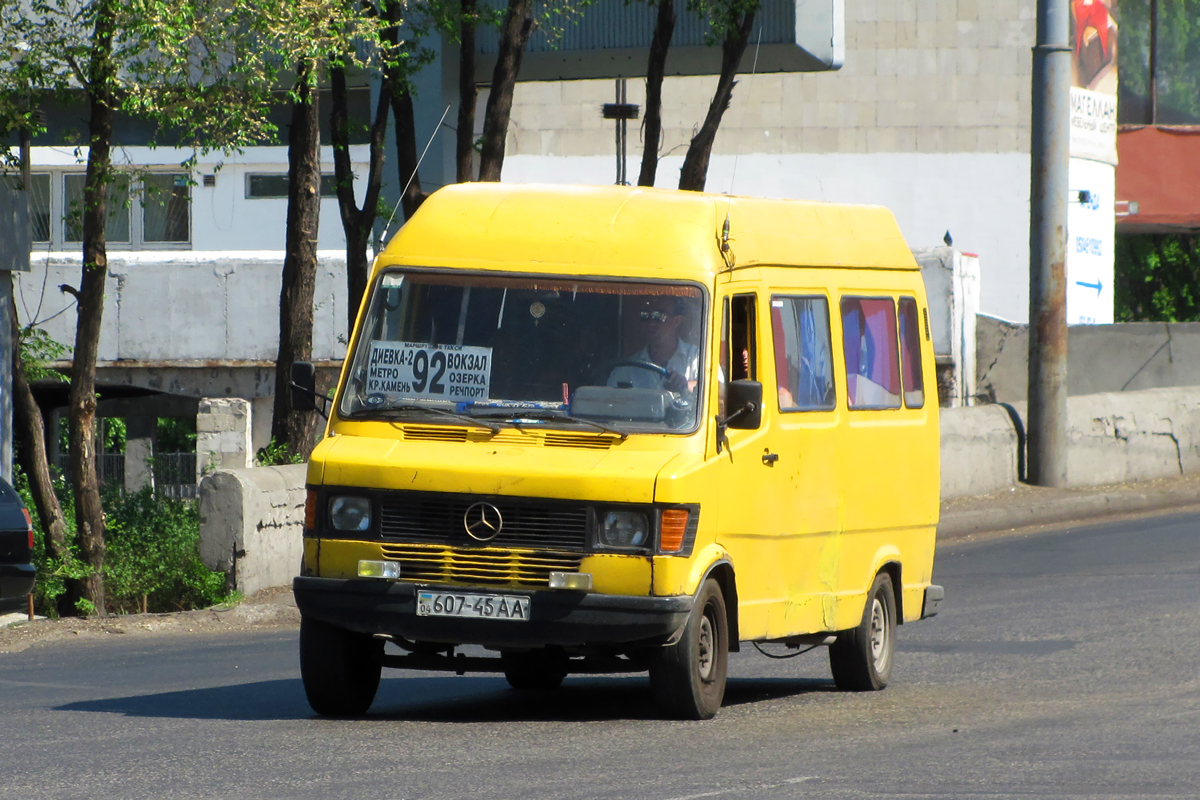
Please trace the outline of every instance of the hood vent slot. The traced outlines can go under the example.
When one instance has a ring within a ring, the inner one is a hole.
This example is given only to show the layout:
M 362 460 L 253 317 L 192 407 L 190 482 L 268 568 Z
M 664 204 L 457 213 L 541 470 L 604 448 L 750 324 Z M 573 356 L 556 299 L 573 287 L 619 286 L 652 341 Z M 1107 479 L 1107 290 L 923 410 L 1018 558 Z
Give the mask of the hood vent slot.
M 428 426 L 406 425 L 403 428 L 404 440 L 419 441 L 462 442 L 467 440 L 469 431 L 465 428 L 438 426 Z
M 606 450 L 610 448 L 616 439 L 610 436 L 598 436 L 585 434 L 555 433 L 545 433 L 545 446 L 601 450 Z

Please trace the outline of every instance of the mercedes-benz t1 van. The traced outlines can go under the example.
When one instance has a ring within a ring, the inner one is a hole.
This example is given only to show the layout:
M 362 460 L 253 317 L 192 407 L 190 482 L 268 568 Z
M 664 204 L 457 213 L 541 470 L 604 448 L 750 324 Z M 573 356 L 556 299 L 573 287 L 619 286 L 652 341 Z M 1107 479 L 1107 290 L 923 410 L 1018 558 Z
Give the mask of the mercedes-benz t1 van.
M 729 653 L 746 641 L 788 648 L 827 644 L 834 681 L 846 690 L 881 690 L 891 675 L 897 625 L 933 614 L 944 592 L 931 582 L 939 504 L 938 408 L 927 302 L 920 272 L 888 209 L 628 187 L 536 186 L 473 182 L 434 192 L 377 258 L 332 404 L 326 434 L 309 461 L 303 565 L 293 587 L 302 616 L 301 669 L 308 700 L 321 715 L 361 715 L 374 699 L 382 667 L 502 672 L 516 689 L 551 690 L 571 673 L 648 672 L 655 699 L 670 716 L 708 719 L 722 704 Z M 294 402 L 312 402 L 312 366 L 295 365 Z

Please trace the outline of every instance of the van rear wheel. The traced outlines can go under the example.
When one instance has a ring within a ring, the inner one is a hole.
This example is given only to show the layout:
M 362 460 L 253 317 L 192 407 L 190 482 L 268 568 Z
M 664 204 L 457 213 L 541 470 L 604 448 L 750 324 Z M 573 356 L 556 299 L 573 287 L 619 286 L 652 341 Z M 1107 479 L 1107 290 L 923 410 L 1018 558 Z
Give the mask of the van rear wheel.
M 651 657 L 650 672 L 651 689 L 656 703 L 664 713 L 674 718 L 699 720 L 712 718 L 721 707 L 726 683 L 728 655 L 728 619 L 723 595 L 718 582 L 710 578 L 705 581 L 680 639 L 677 643 L 656 650 Z
M 381 675 L 383 642 L 368 635 L 346 630 L 315 619 L 302 617 L 300 635 L 300 663 L 302 682 L 311 708 L 322 716 L 345 717 L 361 716 L 368 710 L 377 691 Z
M 878 691 L 888 686 L 895 648 L 896 620 L 896 605 L 893 585 L 889 575 L 882 571 L 875 579 L 868 594 L 861 622 L 858 627 L 839 633 L 836 640 L 829 648 L 830 662 L 835 683 L 841 691 Z

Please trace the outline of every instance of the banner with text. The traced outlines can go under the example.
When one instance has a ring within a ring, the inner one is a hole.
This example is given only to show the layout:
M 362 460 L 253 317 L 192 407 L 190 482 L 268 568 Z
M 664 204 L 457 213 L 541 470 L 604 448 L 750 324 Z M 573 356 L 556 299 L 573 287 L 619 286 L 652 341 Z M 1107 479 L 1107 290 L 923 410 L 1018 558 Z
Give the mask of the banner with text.
M 1117 105 L 1118 77 L 1117 66 L 1118 26 L 1111 13 L 1116 0 L 1071 0 L 1072 86 L 1070 93 L 1070 157 L 1083 158 L 1115 165 L 1117 161 Z

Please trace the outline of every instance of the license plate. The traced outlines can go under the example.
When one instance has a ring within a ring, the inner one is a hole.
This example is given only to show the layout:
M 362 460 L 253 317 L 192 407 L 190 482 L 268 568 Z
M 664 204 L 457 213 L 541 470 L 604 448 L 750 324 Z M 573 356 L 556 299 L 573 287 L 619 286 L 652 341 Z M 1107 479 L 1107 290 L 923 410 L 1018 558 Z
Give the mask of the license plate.
M 421 590 L 417 596 L 417 615 L 528 621 L 530 614 L 530 598 L 523 596 L 472 594 Z

